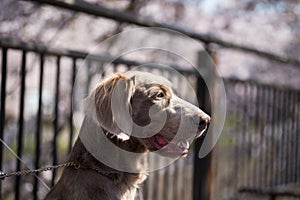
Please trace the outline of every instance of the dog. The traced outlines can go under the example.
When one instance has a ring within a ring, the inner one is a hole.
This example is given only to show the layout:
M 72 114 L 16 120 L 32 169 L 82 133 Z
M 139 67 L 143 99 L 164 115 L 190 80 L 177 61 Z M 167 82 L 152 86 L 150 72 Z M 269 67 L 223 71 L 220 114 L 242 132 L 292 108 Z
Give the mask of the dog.
M 147 177 L 147 154 L 151 153 L 172 158 L 186 156 L 189 148 L 188 140 L 199 137 L 207 131 L 210 121 L 210 117 L 197 107 L 178 97 L 170 81 L 163 77 L 146 72 L 136 71 L 129 71 L 125 73 L 117 73 L 103 80 L 86 99 L 85 116 L 78 138 L 73 147 L 67 162 L 77 163 L 72 167 L 65 168 L 60 179 L 47 195 L 46 200 L 126 200 L 136 200 L 141 198 L 138 190 Z

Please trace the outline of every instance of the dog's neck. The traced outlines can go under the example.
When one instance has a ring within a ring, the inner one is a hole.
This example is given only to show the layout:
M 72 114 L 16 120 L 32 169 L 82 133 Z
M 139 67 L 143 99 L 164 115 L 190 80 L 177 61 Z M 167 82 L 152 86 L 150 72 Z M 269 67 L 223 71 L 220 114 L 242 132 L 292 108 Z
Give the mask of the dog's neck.
M 107 174 L 108 176 L 112 175 L 115 177 L 114 182 L 122 184 L 122 182 L 126 182 L 128 186 L 138 187 L 146 178 L 146 148 L 141 144 L 137 138 L 132 137 L 128 140 L 124 141 L 112 136 L 114 135 L 102 129 L 99 131 L 100 127 L 96 124 L 90 118 L 85 118 L 82 125 L 79 136 L 73 148 L 69 158 L 69 161 L 77 162 L 82 168 L 98 171 L 100 175 Z M 114 145 L 120 149 L 124 150 L 128 152 L 135 153 L 140 156 L 135 156 L 128 159 L 122 157 L 118 152 L 120 151 L 110 151 L 110 155 L 102 155 L 104 151 L 105 145 L 107 145 L 107 141 L 111 143 L 110 145 Z M 107 165 L 105 158 L 112 158 L 111 161 L 121 162 L 119 165 L 125 165 L 133 171 L 128 172 L 124 172 L 120 169 L 116 169 Z M 102 138 L 97 141 L 95 138 Z

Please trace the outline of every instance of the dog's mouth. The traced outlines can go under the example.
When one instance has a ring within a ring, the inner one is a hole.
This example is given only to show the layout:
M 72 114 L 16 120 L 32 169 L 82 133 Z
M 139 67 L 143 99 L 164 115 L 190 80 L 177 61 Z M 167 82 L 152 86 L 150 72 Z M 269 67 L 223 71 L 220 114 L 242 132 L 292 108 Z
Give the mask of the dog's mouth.
M 177 143 L 171 140 L 169 140 L 161 135 L 159 134 L 157 134 L 147 139 L 150 144 L 152 148 L 149 150 L 154 151 L 158 151 L 161 155 L 169 157 L 174 157 L 183 156 L 183 157 L 187 156 L 189 147 L 189 143 L 187 140 L 178 142 Z

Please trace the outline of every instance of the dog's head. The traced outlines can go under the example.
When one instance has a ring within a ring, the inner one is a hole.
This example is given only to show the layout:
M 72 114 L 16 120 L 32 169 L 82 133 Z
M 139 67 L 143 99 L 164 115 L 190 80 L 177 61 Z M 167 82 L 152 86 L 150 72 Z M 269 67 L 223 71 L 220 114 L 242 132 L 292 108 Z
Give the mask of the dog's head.
M 186 155 L 188 151 L 189 145 L 188 139 L 201 136 L 207 129 L 211 118 L 197 107 L 189 103 L 178 97 L 175 93 L 171 83 L 163 77 L 145 72 L 130 71 L 123 74 L 116 74 L 102 81 L 97 87 L 91 95 L 94 102 L 95 108 L 96 117 L 102 127 L 122 140 L 126 140 L 131 137 L 135 137 L 150 151 L 158 151 L 161 155 L 174 157 L 177 156 Z

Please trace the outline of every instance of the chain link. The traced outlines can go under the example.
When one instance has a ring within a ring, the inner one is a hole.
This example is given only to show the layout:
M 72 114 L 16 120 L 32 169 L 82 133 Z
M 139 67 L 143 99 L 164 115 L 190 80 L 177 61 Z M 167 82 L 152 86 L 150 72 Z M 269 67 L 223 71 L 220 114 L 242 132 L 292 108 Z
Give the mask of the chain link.
M 15 176 L 24 176 L 37 173 L 40 172 L 48 171 L 53 170 L 58 168 L 67 167 L 75 167 L 73 168 L 77 169 L 81 166 L 80 165 L 74 162 L 67 162 L 67 163 L 51 166 L 47 166 L 39 169 L 29 170 L 17 171 L 15 172 L 5 173 L 1 171 L 0 172 L 0 180 L 3 180 L 8 177 Z

